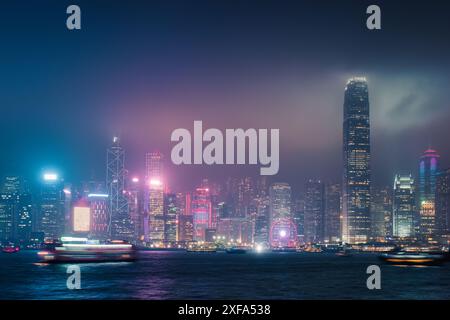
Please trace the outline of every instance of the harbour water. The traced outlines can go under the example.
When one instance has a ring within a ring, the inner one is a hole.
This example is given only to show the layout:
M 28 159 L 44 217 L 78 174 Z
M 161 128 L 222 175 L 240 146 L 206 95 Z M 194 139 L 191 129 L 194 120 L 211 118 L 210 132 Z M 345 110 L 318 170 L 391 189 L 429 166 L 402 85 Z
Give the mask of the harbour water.
M 98 263 L 80 264 L 81 274 L 81 290 L 67 290 L 67 264 L 57 264 L 51 265 L 38 263 L 37 253 L 33 251 L 23 251 L 13 254 L 0 254 L 0 299 L 197 299 L 390 299 L 450 299 L 450 263 L 434 267 L 401 267 L 382 264 L 374 254 L 356 254 L 350 257 L 341 257 L 327 253 L 250 253 L 236 255 L 224 253 L 198 253 L 151 251 L 140 252 L 140 259 L 135 262 Z M 374 264 L 379 265 L 381 269 L 381 290 L 367 290 L 366 281 L 369 276 L 366 272 L 367 267 Z

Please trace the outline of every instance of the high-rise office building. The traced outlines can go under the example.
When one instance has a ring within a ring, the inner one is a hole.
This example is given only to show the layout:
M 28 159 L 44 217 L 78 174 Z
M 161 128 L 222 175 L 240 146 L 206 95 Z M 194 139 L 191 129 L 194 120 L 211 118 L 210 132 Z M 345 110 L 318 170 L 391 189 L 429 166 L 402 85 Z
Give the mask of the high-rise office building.
M 155 152 L 146 153 L 146 178 L 148 186 L 146 204 L 146 208 L 148 219 L 147 234 L 145 235 L 146 241 L 154 243 L 161 243 L 164 239 L 164 191 L 163 162 L 163 154 L 157 151 Z
M 439 167 L 439 154 L 433 149 L 429 148 L 424 152 L 420 158 L 419 163 L 418 199 L 419 215 L 419 230 L 421 239 L 427 242 L 434 242 L 438 238 L 435 211 L 436 189 L 436 178 Z
M 164 241 L 169 244 L 172 244 L 176 242 L 178 237 L 177 222 L 178 220 L 179 210 L 177 206 L 177 199 L 176 194 L 172 193 L 168 193 L 164 195 Z
M 39 206 L 39 211 L 37 231 L 44 233 L 45 238 L 50 239 L 56 239 L 62 236 L 65 230 L 65 226 L 64 197 L 65 197 L 62 179 L 55 173 L 44 173 L 41 188 Z
M 109 198 L 109 216 L 110 220 L 109 227 L 109 231 L 112 238 L 130 240 L 133 235 L 133 229 L 131 220 L 129 215 L 128 204 L 125 192 L 126 188 L 125 184 L 126 178 L 126 172 L 124 164 L 125 152 L 121 145 L 118 137 L 113 137 L 113 143 L 107 150 L 107 159 L 106 182 Z
M 296 245 L 297 237 L 297 231 L 291 215 L 291 188 L 289 184 L 285 183 L 275 183 L 271 185 L 269 192 L 270 206 L 270 231 L 269 235 L 270 239 L 270 245 L 273 247 L 292 247 Z
M 193 219 L 194 233 L 194 240 L 199 241 L 205 241 L 205 230 L 211 227 L 211 216 L 212 212 L 211 201 L 210 193 L 208 188 L 197 188 L 192 196 L 191 207 Z
M 343 131 L 343 156 L 344 160 L 343 189 L 342 234 L 343 241 L 350 243 L 363 243 L 369 241 L 370 231 L 370 186 L 371 182 L 370 171 L 370 160 L 371 156 L 370 143 L 370 127 L 368 86 L 365 78 L 353 78 L 348 81 L 345 89 L 344 106 Z
M 341 239 L 341 184 L 327 184 L 325 187 L 325 221 L 324 240 L 332 242 L 339 242 Z
M 24 180 L 17 176 L 7 176 L 1 181 L 0 188 L 0 241 L 9 241 L 19 243 L 25 243 L 29 241 L 32 230 L 32 200 L 31 195 L 26 185 Z
M 392 237 L 393 228 L 392 223 L 392 187 L 373 187 L 371 197 L 371 236 L 374 241 L 381 242 L 389 241 Z
M 109 195 L 105 193 L 92 193 L 88 195 L 88 199 L 90 208 L 91 216 L 91 234 L 94 238 L 99 239 L 107 239 L 109 236 L 108 227 L 110 219 L 109 215 L 108 206 L 109 208 L 108 202 L 109 203 L 108 199 Z
M 262 196 L 254 199 L 256 211 L 254 226 L 254 241 L 255 243 L 267 246 L 269 243 L 270 219 L 270 204 L 268 196 Z
M 414 221 L 415 211 L 415 193 L 414 180 L 411 175 L 395 175 L 393 190 L 393 236 L 398 239 L 404 239 L 411 240 L 415 235 Z
M 139 178 L 135 176 L 130 179 L 128 184 L 126 193 L 127 197 L 130 216 L 133 226 L 133 240 L 140 241 L 144 240 L 144 230 L 143 226 L 144 220 L 144 212 L 142 182 Z
M 305 203 L 305 199 L 304 194 L 301 195 L 293 199 L 292 208 L 292 218 L 294 223 L 297 230 L 297 239 L 298 243 L 304 244 L 305 243 L 304 238 L 304 217 Z
M 449 234 L 450 236 L 450 169 L 445 169 L 438 172 L 436 182 L 436 215 L 437 219 L 438 231 L 444 241 L 448 243 L 450 239 Z
M 306 184 L 304 217 L 304 241 L 307 243 L 316 243 L 320 242 L 324 239 L 325 223 L 325 188 L 323 183 L 319 180 L 309 179 Z
M 191 201 L 191 197 L 189 193 L 180 193 L 182 192 L 176 194 L 177 200 L 177 207 L 179 208 L 178 223 L 178 241 L 185 242 L 189 242 L 193 241 L 194 228 L 193 225 L 193 218 L 190 206 Z

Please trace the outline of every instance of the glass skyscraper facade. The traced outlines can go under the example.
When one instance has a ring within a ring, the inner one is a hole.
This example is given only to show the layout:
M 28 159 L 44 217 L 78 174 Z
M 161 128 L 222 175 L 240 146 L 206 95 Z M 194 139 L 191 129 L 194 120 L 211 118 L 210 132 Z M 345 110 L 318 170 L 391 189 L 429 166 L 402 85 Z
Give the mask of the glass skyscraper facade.
M 306 184 L 306 188 L 304 214 L 304 242 L 320 242 L 324 239 L 325 223 L 325 188 L 323 183 L 319 180 L 309 179 Z
M 411 175 L 396 175 L 394 180 L 393 205 L 393 236 L 397 238 L 407 238 L 411 239 L 415 235 L 414 226 L 415 204 L 415 195 L 414 180 Z
M 270 188 L 269 192 L 270 206 L 270 244 L 274 247 L 282 247 L 295 246 L 297 239 L 297 231 L 292 218 L 291 209 L 291 188 L 289 184 L 285 183 L 274 183 Z
M 112 237 L 114 238 L 127 240 L 131 238 L 133 234 L 133 230 L 128 208 L 128 203 L 125 192 L 125 187 L 126 171 L 124 165 L 124 150 L 120 145 L 118 137 L 114 137 L 112 146 L 107 151 L 107 164 L 106 181 L 109 198 L 109 209 L 110 217 L 109 230 Z
M 430 242 L 434 242 L 437 236 L 436 213 L 435 209 L 436 193 L 436 179 L 439 168 L 439 155 L 434 149 L 428 148 L 420 158 L 419 163 L 418 199 L 419 215 L 419 230 L 423 241 Z
M 343 133 L 343 154 L 344 162 L 343 185 L 343 204 L 342 237 L 344 242 L 351 243 L 362 243 L 369 241 L 370 231 L 370 186 L 371 182 L 370 171 L 370 157 L 371 159 L 370 140 L 369 99 L 367 82 L 365 78 L 353 78 L 348 81 L 345 89 L 344 106 Z

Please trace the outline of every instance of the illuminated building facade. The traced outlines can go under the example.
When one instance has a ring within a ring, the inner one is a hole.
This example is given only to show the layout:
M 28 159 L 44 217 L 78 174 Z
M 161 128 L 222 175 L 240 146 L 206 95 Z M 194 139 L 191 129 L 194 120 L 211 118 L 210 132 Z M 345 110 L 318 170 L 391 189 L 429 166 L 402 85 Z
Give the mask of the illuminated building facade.
M 194 241 L 205 241 L 205 230 L 211 227 L 211 218 L 212 210 L 211 203 L 210 192 L 208 188 L 197 188 L 192 196 L 191 207 L 192 214 L 193 218 L 194 234 Z
M 32 198 L 24 180 L 16 176 L 7 176 L 4 179 L 0 189 L 0 241 L 12 241 L 16 243 L 27 243 L 30 239 L 32 231 L 33 215 L 32 217 L 33 211 Z
M 88 195 L 88 199 L 90 208 L 91 216 L 91 228 L 90 232 L 93 237 L 97 239 L 106 239 L 109 237 L 108 230 L 109 219 L 108 204 L 108 199 L 109 195 L 102 193 L 93 193 Z
M 306 184 L 304 216 L 304 241 L 307 243 L 317 243 L 323 241 L 325 229 L 325 188 L 323 183 L 319 180 L 309 179 Z
M 325 187 L 325 221 L 324 240 L 331 242 L 336 242 L 340 241 L 341 237 L 341 218 L 340 220 L 341 212 L 341 188 L 340 184 L 327 184 Z
M 132 222 L 133 228 L 133 239 L 137 241 L 144 240 L 144 227 L 143 229 L 144 218 L 143 197 L 142 193 L 141 182 L 138 177 L 132 177 L 129 181 L 126 192 L 128 203 L 130 218 Z
M 439 155 L 434 149 L 428 148 L 420 158 L 419 163 L 418 199 L 419 213 L 419 229 L 422 240 L 429 242 L 430 241 L 435 241 L 438 236 L 435 216 L 435 212 L 431 212 L 431 208 L 435 209 L 436 191 L 436 178 L 439 168 Z
M 440 171 L 437 175 L 436 184 L 436 214 L 439 233 L 442 237 L 444 241 L 448 243 L 450 232 L 450 169 Z
M 170 193 L 164 194 L 164 241 L 167 243 L 176 243 L 178 236 L 177 232 L 178 232 L 177 224 L 178 222 L 178 211 L 176 194 Z
M 90 207 L 80 203 L 78 204 L 73 209 L 73 232 L 78 233 L 82 233 L 88 235 L 91 230 L 91 214 Z
M 269 192 L 270 206 L 270 223 L 269 242 L 272 247 L 292 247 L 296 245 L 297 235 L 297 231 L 291 215 L 291 187 L 286 183 L 274 183 L 270 188 Z
M 414 180 L 411 175 L 396 175 L 395 177 L 393 189 L 393 237 L 400 239 L 412 239 L 415 235 L 415 227 L 414 223 L 415 209 L 415 193 Z
M 420 215 L 420 227 L 422 239 L 426 242 L 433 244 L 437 242 L 436 231 L 436 222 L 435 205 L 435 201 L 428 201 L 424 200 L 421 204 Z
M 56 239 L 62 236 L 65 230 L 65 223 L 64 200 L 65 195 L 63 189 L 63 181 L 54 173 L 45 173 L 41 185 L 41 189 L 39 203 L 39 212 L 37 230 L 39 232 L 43 232 L 46 239 Z
M 393 202 L 392 187 L 376 187 L 372 188 L 371 203 L 371 231 L 372 239 L 377 242 L 383 242 L 387 241 L 391 239 L 393 235 L 393 206 L 392 208 Z
M 267 246 L 269 244 L 270 218 L 270 202 L 268 196 L 261 196 L 255 200 L 256 211 L 254 231 L 254 242 L 258 244 L 263 244 Z
M 190 193 L 180 193 L 182 192 L 176 194 L 177 200 L 177 207 L 179 208 L 178 221 L 178 237 L 177 241 L 185 242 L 189 242 L 193 241 L 194 234 L 193 219 L 192 213 L 190 208 L 191 198 Z
M 370 144 L 370 130 L 368 86 L 365 78 L 353 78 L 348 81 L 345 89 L 344 106 L 343 133 L 343 156 L 344 160 L 343 187 L 342 237 L 344 242 L 351 243 L 364 243 L 368 241 L 370 236 L 370 186 L 371 182 L 370 171 L 370 159 L 371 155 Z
M 164 240 L 164 190 L 163 167 L 163 154 L 159 152 L 151 152 L 146 154 L 146 178 L 148 185 L 148 200 L 146 205 L 148 217 L 148 222 L 147 233 L 145 237 L 147 242 L 160 243 Z
M 130 216 L 129 217 L 128 203 L 125 192 L 126 171 L 124 165 L 124 149 L 121 147 L 118 136 L 113 138 L 113 143 L 107 150 L 107 164 L 106 181 L 109 198 L 109 219 L 110 217 L 109 230 L 110 234 L 113 239 L 117 239 L 128 240 L 132 238 L 133 232 Z

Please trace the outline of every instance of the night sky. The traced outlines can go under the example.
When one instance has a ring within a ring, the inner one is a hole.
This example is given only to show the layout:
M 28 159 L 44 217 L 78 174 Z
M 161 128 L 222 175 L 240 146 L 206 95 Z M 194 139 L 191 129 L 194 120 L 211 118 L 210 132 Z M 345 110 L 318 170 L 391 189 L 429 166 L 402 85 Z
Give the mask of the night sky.
M 338 182 L 342 173 L 342 120 L 344 89 L 347 79 L 352 76 L 366 76 L 368 80 L 371 113 L 372 169 L 375 185 L 390 184 L 396 172 L 416 174 L 418 157 L 430 145 L 440 152 L 442 167 L 450 167 L 449 128 L 450 111 L 450 1 L 423 1 L 412 4 L 408 1 L 266 1 L 262 0 L 154 1 L 2 1 L 0 12 L 0 149 L 0 175 L 17 174 L 36 180 L 43 167 L 54 168 L 70 182 L 94 178 L 102 181 L 105 176 L 106 149 L 115 133 L 120 135 L 126 154 L 126 165 L 132 174 L 143 174 L 145 151 L 160 150 L 167 155 L 168 182 L 175 189 L 192 187 L 204 176 L 222 180 L 225 176 L 258 175 L 260 166 L 172 166 L 170 159 L 170 134 L 176 127 L 192 130 L 193 120 L 202 120 L 205 128 L 280 128 L 280 172 L 271 181 L 286 181 L 297 187 L 302 186 L 307 178 L 315 177 Z M 69 31 L 66 27 L 66 6 L 77 3 L 82 9 L 82 31 Z M 382 30 L 371 31 L 366 28 L 366 9 L 369 4 L 379 4 L 382 10 Z

